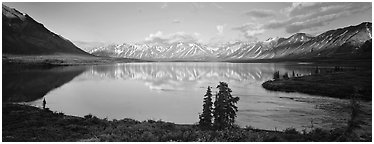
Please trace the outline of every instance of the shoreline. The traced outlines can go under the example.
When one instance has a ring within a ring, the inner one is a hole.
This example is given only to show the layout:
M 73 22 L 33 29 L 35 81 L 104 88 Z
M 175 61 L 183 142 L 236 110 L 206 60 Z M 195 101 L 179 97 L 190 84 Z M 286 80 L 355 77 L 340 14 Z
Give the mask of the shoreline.
M 287 79 L 270 80 L 263 83 L 262 86 L 264 88 L 271 91 L 292 92 L 298 92 L 307 94 L 331 97 L 345 99 L 349 99 L 354 96 L 357 99 L 368 101 L 371 101 L 371 69 L 369 70 L 355 70 L 336 72 L 327 73 L 321 74 L 315 74 L 297 77 L 291 77 Z
M 125 58 L 119 58 L 103 57 L 93 56 L 71 55 L 37 55 L 33 56 L 29 55 L 25 56 L 21 55 L 3 55 L 2 57 L 2 61 L 3 65 L 22 65 L 43 66 L 51 66 L 49 67 L 58 66 L 64 66 L 85 65 L 91 65 L 110 64 L 121 63 L 140 62 L 153 62 L 151 61 L 137 59 Z
M 344 127 L 331 130 L 325 130 L 317 128 L 313 129 L 309 132 L 299 132 L 292 128 L 289 128 L 283 131 L 279 131 L 255 129 L 250 127 L 242 128 L 236 127 L 232 129 L 219 131 L 209 130 L 200 130 L 197 125 L 176 124 L 168 122 L 149 120 L 143 122 L 127 118 L 119 120 L 113 120 L 101 119 L 91 115 L 87 115 L 83 117 L 72 116 L 66 115 L 60 112 L 53 112 L 48 109 L 42 109 L 35 107 L 26 105 L 3 103 L 3 133 L 2 137 L 4 141 L 79 141 L 83 142 L 102 141 L 130 141 L 134 142 L 139 141 L 155 142 L 160 141 L 181 141 L 222 142 L 259 141 L 275 141 L 280 142 L 285 141 L 289 142 L 296 141 L 358 141 L 371 141 L 371 132 L 362 134 L 358 136 L 354 135 L 347 135 L 349 128 Z
M 309 75 L 298 77 L 292 77 L 287 79 L 283 79 L 271 80 L 267 81 L 262 84 L 263 88 L 264 88 L 270 91 L 293 92 L 297 92 L 305 94 L 327 97 L 342 99 L 347 99 L 351 101 L 348 107 L 351 117 L 348 124 L 353 121 L 357 121 L 359 123 L 354 125 L 360 129 L 356 131 L 368 131 L 371 135 L 372 125 L 372 99 L 371 92 L 372 94 L 371 84 L 371 69 L 364 69 L 360 70 L 354 70 L 323 73 Z M 323 106 L 322 104 L 322 109 L 335 111 L 337 107 L 333 105 L 329 105 Z
M 6 54 L 2 56 L 2 64 L 25 65 L 29 65 L 52 66 L 61 66 L 84 65 L 112 64 L 118 63 L 141 62 L 161 62 L 159 63 L 166 62 L 213 62 L 236 63 L 271 63 L 294 62 L 299 62 L 322 63 L 329 63 L 331 62 L 345 64 L 358 64 L 362 65 L 366 67 L 371 66 L 371 59 L 342 59 L 326 58 L 321 60 L 315 59 L 229 59 L 231 60 L 226 59 L 202 60 L 196 60 L 190 59 L 192 60 L 176 59 L 172 60 L 164 59 L 153 59 L 155 60 L 147 59 L 123 58 L 107 57 L 80 55 L 66 54 L 44 55 L 16 55 Z

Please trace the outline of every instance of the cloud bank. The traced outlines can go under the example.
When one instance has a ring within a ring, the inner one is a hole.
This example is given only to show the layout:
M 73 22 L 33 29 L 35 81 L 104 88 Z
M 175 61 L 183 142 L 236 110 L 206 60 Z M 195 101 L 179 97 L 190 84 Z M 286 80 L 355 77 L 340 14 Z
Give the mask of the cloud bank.
M 265 29 L 261 28 L 262 26 L 260 24 L 252 23 L 247 23 L 240 26 L 231 28 L 234 30 L 237 30 L 241 32 L 246 39 L 252 41 L 256 41 L 257 39 L 256 35 L 257 36 L 263 33 L 264 33 Z
M 328 25 L 332 21 L 340 19 L 344 19 L 345 17 L 369 11 L 372 9 L 371 3 L 365 2 L 326 2 L 328 3 L 320 2 L 308 2 L 306 3 L 292 3 L 292 5 L 281 10 L 277 12 L 271 10 L 261 9 L 255 9 L 245 12 L 245 15 L 249 16 L 252 22 L 246 23 L 240 26 L 233 27 L 232 30 L 240 31 L 243 37 L 249 40 L 257 40 L 256 36 L 260 35 L 265 32 L 269 30 L 281 29 L 288 33 L 296 33 L 305 30 L 309 30 L 314 31 L 321 27 Z M 272 20 L 263 24 L 258 23 L 255 19 L 271 18 L 275 18 L 280 15 L 284 15 L 285 19 L 277 20 Z
M 302 30 L 313 29 L 329 24 L 329 22 L 355 14 L 364 12 L 371 9 L 371 3 L 358 3 L 353 3 L 293 3 L 293 5 L 285 10 L 289 18 L 285 20 L 281 21 L 272 21 L 269 23 L 264 25 L 263 28 L 268 29 L 274 29 L 285 28 L 287 33 L 293 33 L 298 32 Z
M 171 44 L 177 42 L 199 42 L 199 40 L 198 38 L 200 34 L 195 32 L 195 33 L 190 34 L 192 33 L 179 32 L 167 34 L 165 34 L 161 31 L 158 31 L 158 32 L 151 34 L 147 37 L 145 38 L 145 42 L 148 43 L 152 43 L 167 44 Z

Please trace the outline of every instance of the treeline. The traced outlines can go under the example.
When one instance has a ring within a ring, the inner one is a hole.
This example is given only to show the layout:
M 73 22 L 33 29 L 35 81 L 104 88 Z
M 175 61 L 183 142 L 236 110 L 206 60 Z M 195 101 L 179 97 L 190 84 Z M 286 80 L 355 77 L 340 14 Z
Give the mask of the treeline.
M 279 71 L 275 71 L 273 74 L 273 80 L 277 80 L 281 79 L 281 77 L 284 79 L 288 79 L 292 77 L 299 77 L 304 75 L 296 73 L 295 73 L 294 69 L 290 75 L 289 76 L 288 72 L 285 72 L 282 76 Z M 325 70 L 325 73 L 329 73 L 340 72 L 344 71 L 343 67 L 339 66 L 334 66 L 334 68 Z M 322 73 L 321 69 L 317 66 L 315 68 L 310 74 L 320 74 Z M 354 71 L 357 70 L 357 67 L 353 67 L 354 68 L 350 69 Z

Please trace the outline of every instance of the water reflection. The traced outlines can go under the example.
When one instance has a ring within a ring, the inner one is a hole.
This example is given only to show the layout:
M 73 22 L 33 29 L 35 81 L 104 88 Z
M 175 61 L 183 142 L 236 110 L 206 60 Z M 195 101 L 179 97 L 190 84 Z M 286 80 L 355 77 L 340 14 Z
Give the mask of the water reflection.
M 61 86 L 66 83 L 72 80 L 72 79 L 85 71 L 85 67 L 41 67 L 37 66 L 33 67 L 27 66 L 27 67 L 19 65 L 4 65 L 3 68 L 2 75 L 3 79 L 2 84 L 2 98 L 3 102 L 26 102 L 35 100 L 40 98 L 47 94 L 50 91 Z
M 181 83 L 197 84 L 202 83 L 205 81 L 223 81 L 239 83 L 251 83 L 256 82 L 261 83 L 272 78 L 274 72 L 279 70 L 282 74 L 288 71 L 290 75 L 292 71 L 301 75 L 310 74 L 313 68 L 314 67 L 288 67 L 284 64 L 274 64 L 270 63 L 264 64 L 245 64 L 223 63 L 144 63 L 136 64 L 124 64 L 97 66 L 92 66 L 83 74 L 85 78 L 82 79 L 111 79 L 134 80 L 141 80 L 146 82 L 150 89 L 167 90 L 179 90 L 188 88 Z
M 284 63 L 267 63 L 263 64 L 257 63 L 190 63 L 133 63 L 110 65 L 103 65 L 83 67 L 77 67 L 77 69 L 85 69 L 83 73 L 77 71 L 73 75 L 79 75 L 70 81 L 46 94 L 47 105 L 51 110 L 64 112 L 65 114 L 81 116 L 92 114 L 102 118 L 114 119 L 131 118 L 139 120 L 160 119 L 181 124 L 189 124 L 196 123 L 202 108 L 202 98 L 205 93 L 207 86 L 215 87 L 219 81 L 225 81 L 233 91 L 233 95 L 240 96 L 238 117 L 236 123 L 243 127 L 247 125 L 264 129 L 282 129 L 293 127 L 300 130 L 309 125 L 313 119 L 315 127 L 330 127 L 343 124 L 346 113 L 331 113 L 316 108 L 316 103 L 339 104 L 346 104 L 344 100 L 314 96 L 296 93 L 270 92 L 261 87 L 262 82 L 271 79 L 275 71 L 280 71 L 281 74 L 294 72 L 302 75 L 309 74 L 314 71 L 315 66 L 310 64 Z M 41 99 L 29 103 L 33 105 L 41 106 L 42 102 Z M 331 68 L 334 66 L 318 66 L 322 70 Z M 213 93 L 217 90 L 213 89 Z

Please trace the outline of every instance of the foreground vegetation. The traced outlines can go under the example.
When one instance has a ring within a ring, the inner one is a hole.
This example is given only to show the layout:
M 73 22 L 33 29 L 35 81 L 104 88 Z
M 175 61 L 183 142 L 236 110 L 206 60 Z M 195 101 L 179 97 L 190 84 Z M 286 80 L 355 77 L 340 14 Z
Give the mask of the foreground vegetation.
M 263 83 L 262 86 L 266 89 L 274 91 L 294 92 L 298 92 L 315 95 L 319 95 L 340 98 L 345 98 L 349 99 L 354 94 L 356 94 L 356 98 L 369 101 L 371 100 L 372 87 L 371 86 L 371 69 L 366 70 L 353 70 L 341 71 L 325 73 L 320 73 L 298 77 L 292 77 L 288 78 L 278 79 L 279 77 L 275 76 L 275 80 L 270 80 Z
M 271 131 L 255 129 L 249 127 L 245 128 L 234 127 L 230 129 L 216 130 L 202 130 L 196 125 L 181 125 L 168 122 L 150 120 L 142 122 L 130 119 L 114 120 L 101 119 L 91 115 L 86 115 L 84 118 L 80 117 L 70 116 L 59 113 L 53 112 L 47 109 L 41 109 L 31 106 L 15 104 L 3 104 L 3 122 L 2 137 L 3 141 L 153 141 L 218 141 L 222 142 L 229 141 L 316 141 L 371 141 L 371 133 L 365 135 L 357 136 L 354 132 L 353 128 L 342 128 L 331 130 L 314 129 L 309 132 L 299 132 L 294 129 L 290 128 L 283 131 Z

